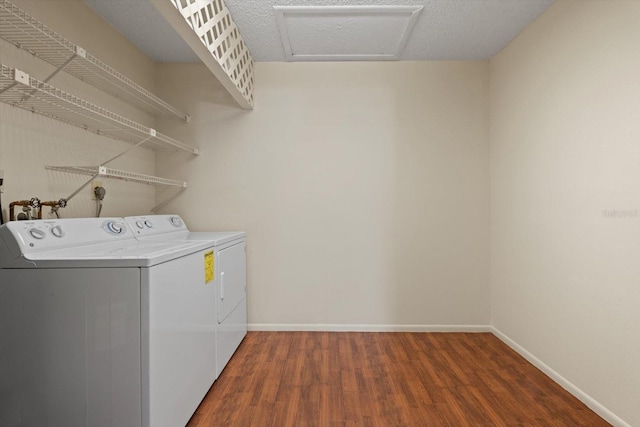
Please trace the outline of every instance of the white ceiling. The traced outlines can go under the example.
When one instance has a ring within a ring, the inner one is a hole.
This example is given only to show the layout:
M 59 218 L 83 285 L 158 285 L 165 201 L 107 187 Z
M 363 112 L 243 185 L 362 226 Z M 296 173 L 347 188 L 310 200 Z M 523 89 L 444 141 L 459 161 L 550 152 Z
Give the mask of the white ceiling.
M 256 61 L 286 61 L 285 52 L 277 24 L 274 6 L 301 6 L 416 5 L 424 6 L 408 38 L 406 46 L 399 56 L 400 60 L 475 60 L 488 59 L 497 53 L 552 4 L 554 0 L 316 0 L 312 1 L 296 0 L 224 0 L 244 39 Z M 199 62 L 198 58 L 180 38 L 148 0 L 83 0 L 156 62 Z M 327 30 L 325 46 L 333 44 L 338 48 L 343 42 Z

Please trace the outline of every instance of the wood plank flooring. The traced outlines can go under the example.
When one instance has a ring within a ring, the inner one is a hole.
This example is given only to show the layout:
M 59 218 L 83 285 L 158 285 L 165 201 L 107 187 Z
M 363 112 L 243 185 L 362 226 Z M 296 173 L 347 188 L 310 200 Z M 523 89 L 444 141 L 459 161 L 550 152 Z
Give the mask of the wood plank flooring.
M 352 333 L 330 332 L 250 332 L 187 425 L 192 427 L 227 426 L 241 427 L 250 426 L 346 426 L 449 426 L 453 427 L 472 426 L 609 426 L 605 421 L 490 333 Z

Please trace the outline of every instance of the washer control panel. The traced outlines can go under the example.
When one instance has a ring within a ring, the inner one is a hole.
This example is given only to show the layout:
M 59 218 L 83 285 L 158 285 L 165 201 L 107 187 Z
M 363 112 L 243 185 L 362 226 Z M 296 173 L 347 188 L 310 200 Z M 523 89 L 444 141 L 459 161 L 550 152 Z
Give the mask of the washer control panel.
M 11 241 L 11 252 L 17 256 L 21 253 L 28 253 L 36 250 L 60 248 L 64 247 L 133 238 L 133 234 L 127 225 L 123 218 L 74 218 L 70 219 L 39 220 L 27 221 L 12 221 L 3 225 L 0 229 L 3 238 L 8 245 Z

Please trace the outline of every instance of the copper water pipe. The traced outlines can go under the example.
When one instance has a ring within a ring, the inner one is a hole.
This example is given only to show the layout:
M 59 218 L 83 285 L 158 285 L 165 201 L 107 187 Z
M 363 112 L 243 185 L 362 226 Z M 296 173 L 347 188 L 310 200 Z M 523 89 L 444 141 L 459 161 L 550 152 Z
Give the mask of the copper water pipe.
M 47 206 L 52 208 L 52 210 L 55 210 L 55 208 L 60 208 L 61 206 L 61 202 L 59 201 L 43 201 L 45 202 L 40 202 L 40 204 L 38 212 L 38 219 L 42 219 L 42 213 L 43 207 Z
M 30 206 L 31 202 L 27 200 L 23 200 L 21 201 L 17 201 L 11 202 L 9 206 L 10 214 L 10 221 L 15 221 L 16 219 L 15 220 L 14 206 L 26 207 Z
M 28 207 L 37 208 L 40 206 L 40 200 L 37 198 L 33 198 L 29 200 L 24 200 L 11 202 L 9 206 L 10 210 L 10 220 L 12 221 L 16 221 L 15 217 L 14 206 Z

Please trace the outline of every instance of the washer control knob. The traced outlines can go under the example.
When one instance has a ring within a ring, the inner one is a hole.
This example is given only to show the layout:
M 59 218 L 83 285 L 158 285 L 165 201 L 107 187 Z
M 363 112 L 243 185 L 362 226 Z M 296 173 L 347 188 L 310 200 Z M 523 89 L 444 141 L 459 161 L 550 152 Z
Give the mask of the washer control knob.
M 145 224 L 147 228 L 153 228 L 153 223 L 149 220 L 145 220 L 144 223 Z
M 139 220 L 135 222 L 135 223 L 137 227 L 137 228 L 142 229 L 144 228 L 144 224 L 143 221 Z
M 176 216 L 173 216 L 169 218 L 170 224 L 177 228 L 181 227 L 183 223 L 182 222 L 181 218 L 180 218 Z
M 61 238 L 65 236 L 65 233 L 61 226 L 53 226 L 55 227 L 51 228 L 51 233 L 56 237 Z
M 124 229 L 121 224 L 118 223 L 113 221 L 110 221 L 106 223 L 106 231 L 110 233 L 116 235 L 122 234 L 124 231 Z
M 43 230 L 35 228 L 33 228 L 29 230 L 29 234 L 34 238 L 38 240 L 44 239 L 46 235 L 46 234 Z

